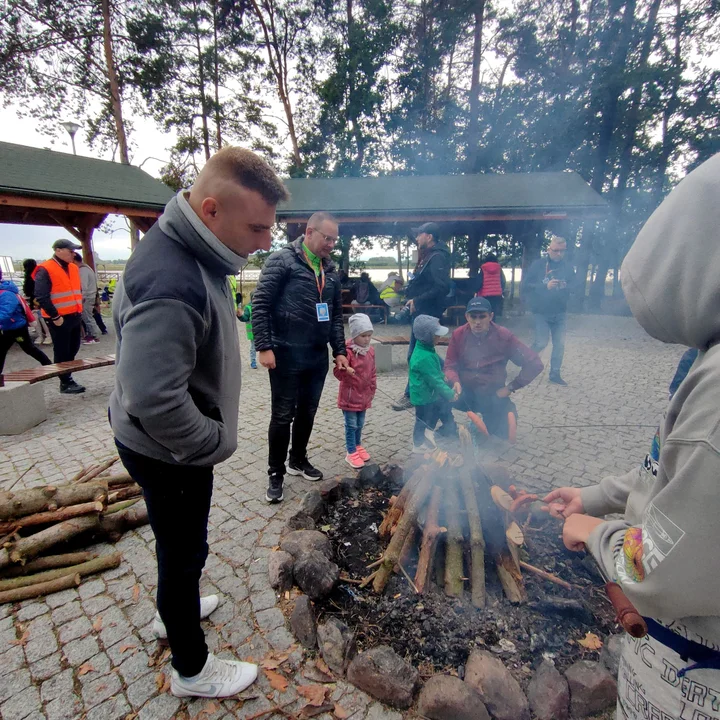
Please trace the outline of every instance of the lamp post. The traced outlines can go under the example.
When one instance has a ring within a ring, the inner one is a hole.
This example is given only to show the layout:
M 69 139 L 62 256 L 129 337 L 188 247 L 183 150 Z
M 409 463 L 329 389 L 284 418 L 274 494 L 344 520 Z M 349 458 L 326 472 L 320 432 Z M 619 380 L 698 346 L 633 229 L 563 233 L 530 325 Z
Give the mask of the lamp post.
M 76 133 L 81 126 L 77 123 L 72 121 L 67 121 L 60 123 L 66 130 L 69 134 L 71 138 L 72 147 L 74 155 L 77 155 L 76 150 L 74 138 Z

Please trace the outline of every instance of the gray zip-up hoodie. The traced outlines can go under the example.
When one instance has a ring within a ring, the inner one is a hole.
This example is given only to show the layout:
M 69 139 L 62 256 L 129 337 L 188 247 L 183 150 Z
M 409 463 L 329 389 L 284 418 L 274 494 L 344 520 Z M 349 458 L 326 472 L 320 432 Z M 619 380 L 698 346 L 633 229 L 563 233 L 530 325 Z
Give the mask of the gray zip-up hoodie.
M 164 212 L 133 253 L 114 295 L 113 318 L 117 334 L 116 385 L 110 399 L 110 420 L 116 439 L 133 451 L 168 463 L 209 466 L 230 458 L 237 446 L 237 428 L 241 372 L 235 312 L 226 276 L 236 274 L 246 260 L 222 244 L 198 218 L 182 192 L 169 202 Z
M 642 614 L 655 619 L 686 637 L 720 650 L 720 155 L 715 156 L 687 176 L 672 192 L 648 220 L 625 259 L 621 268 L 623 290 L 635 318 L 650 335 L 662 341 L 700 349 L 698 358 L 670 402 L 659 431 L 660 448 L 657 465 L 648 462 L 623 477 L 605 477 L 599 485 L 584 489 L 581 495 L 586 513 L 597 516 L 625 510 L 624 519 L 605 522 L 590 535 L 589 548 Z

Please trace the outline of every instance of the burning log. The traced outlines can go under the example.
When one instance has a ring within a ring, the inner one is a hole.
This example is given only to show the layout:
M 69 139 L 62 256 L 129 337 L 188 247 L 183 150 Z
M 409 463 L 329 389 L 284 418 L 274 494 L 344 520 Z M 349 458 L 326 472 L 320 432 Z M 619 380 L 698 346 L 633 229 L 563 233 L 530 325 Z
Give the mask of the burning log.
M 446 594 L 452 597 L 461 597 L 464 589 L 463 554 L 463 530 L 459 514 L 459 500 L 455 479 L 451 478 L 447 484 L 446 491 L 447 500 L 445 504 L 445 509 L 447 529 L 446 541 L 444 585 Z
M 446 528 L 439 526 L 439 517 L 442 494 L 441 488 L 436 486 L 433 490 L 428 507 L 424 531 L 423 533 L 415 579 L 415 584 L 419 593 L 423 593 L 427 583 L 430 570 L 433 565 L 439 535 L 446 532 Z
M 378 533 L 380 537 L 387 537 L 393 533 L 403 513 L 404 507 L 410 496 L 431 468 L 427 466 L 423 466 L 416 471 L 409 479 L 403 487 L 399 495 L 391 503 L 391 507 L 388 511 L 379 528 Z
M 471 576 L 472 598 L 473 605 L 478 608 L 484 608 L 486 599 L 485 582 L 485 542 L 482 530 L 482 522 L 472 479 L 468 470 L 464 469 L 461 473 L 460 480 L 465 506 L 467 510 L 470 535 L 471 555 Z

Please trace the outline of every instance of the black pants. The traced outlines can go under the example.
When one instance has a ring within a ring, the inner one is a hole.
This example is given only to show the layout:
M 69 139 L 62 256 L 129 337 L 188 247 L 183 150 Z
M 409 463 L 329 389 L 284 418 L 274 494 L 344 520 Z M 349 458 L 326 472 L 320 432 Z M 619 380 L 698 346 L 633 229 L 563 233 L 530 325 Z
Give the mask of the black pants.
M 105 324 L 101 314 L 95 306 L 93 309 L 93 316 L 99 328 L 103 334 L 107 333 L 107 328 Z
M 320 401 L 329 365 L 327 349 L 323 347 L 314 352 L 311 359 L 293 357 L 291 352 L 283 350 L 275 350 L 276 368 L 269 371 L 272 403 L 269 431 L 269 454 L 268 458 L 269 474 L 285 475 L 285 463 L 292 434 L 292 445 L 290 451 L 290 462 L 299 463 L 306 459 L 308 442 L 313 428 L 315 415 Z
M 512 412 L 517 418 L 517 411 L 516 407 L 509 397 L 502 398 L 497 396 L 495 392 L 482 393 L 465 388 L 457 404 L 458 409 L 465 411 L 469 410 L 480 414 L 489 433 L 503 439 L 508 439 L 509 432 L 508 423 L 508 414 Z
M 425 428 L 434 431 L 438 421 L 442 418 L 445 423 L 448 415 L 452 418 L 452 415 L 449 403 L 444 400 L 440 400 L 426 405 L 420 405 L 415 407 L 416 418 L 413 433 L 413 441 L 414 445 L 421 445 L 425 440 Z
M 62 316 L 63 324 L 58 326 L 50 320 L 46 320 L 54 346 L 54 362 L 56 363 L 74 360 L 80 347 L 82 334 L 82 326 L 81 315 L 77 313 Z M 73 377 L 68 373 L 60 376 L 60 380 L 61 386 L 68 384 Z
M 487 296 L 486 298 L 490 304 L 494 315 L 494 319 L 498 319 L 502 317 L 504 305 L 504 299 L 502 295 L 498 296 Z
M 208 651 L 200 621 L 200 600 L 199 581 L 208 554 L 207 529 L 213 485 L 213 468 L 182 465 L 172 465 L 135 453 L 116 441 L 120 458 L 131 477 L 142 487 L 151 526 L 155 537 L 158 572 L 157 607 L 167 631 L 168 640 L 172 653 L 172 666 L 183 676 L 194 676 L 201 671 L 207 659 Z
M 25 353 L 39 362 L 43 365 L 47 365 L 52 364 L 49 358 L 38 348 L 34 344 L 29 335 L 28 326 L 26 325 L 18 330 L 12 330 L 0 331 L 0 374 L 2 374 L 7 353 L 15 341 Z

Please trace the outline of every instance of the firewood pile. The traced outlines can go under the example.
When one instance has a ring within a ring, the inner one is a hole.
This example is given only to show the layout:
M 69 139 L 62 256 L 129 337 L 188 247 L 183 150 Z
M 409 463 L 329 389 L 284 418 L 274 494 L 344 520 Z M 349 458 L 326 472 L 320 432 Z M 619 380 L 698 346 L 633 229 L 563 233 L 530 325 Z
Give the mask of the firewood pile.
M 393 572 L 401 572 L 417 593 L 425 593 L 432 581 L 450 597 L 462 597 L 468 584 L 473 605 L 482 609 L 486 603 L 486 560 L 493 565 L 505 595 L 514 604 L 527 602 L 522 570 L 533 572 L 552 582 L 568 587 L 566 582 L 523 561 L 520 550 L 524 542 L 522 523 L 527 520 L 530 505 L 538 496 L 517 490 L 512 484 L 506 490 L 492 482 L 482 467 L 475 459 L 469 432 L 460 428 L 462 453 L 452 454 L 436 449 L 410 476 L 399 494 L 391 499 L 390 506 L 379 529 L 379 535 L 389 540 L 382 557 L 367 568 L 374 571 L 362 581 L 363 587 L 372 582 L 374 591 L 382 593 Z M 413 578 L 407 569 L 414 561 L 416 569 Z
M 115 458 L 81 471 L 66 484 L 42 486 L 20 490 L 0 491 L 0 604 L 42 596 L 80 585 L 82 577 L 118 567 L 121 560 L 120 552 L 103 555 L 87 551 L 46 554 L 61 543 L 73 542 L 73 548 L 104 540 L 116 542 L 124 532 L 148 523 L 147 511 L 140 487 L 126 474 L 108 475 L 109 468 L 119 459 Z

